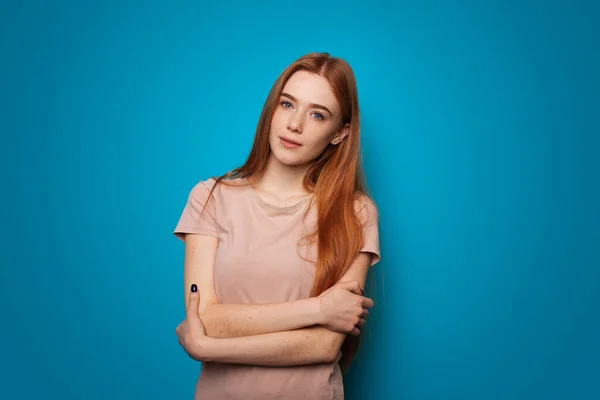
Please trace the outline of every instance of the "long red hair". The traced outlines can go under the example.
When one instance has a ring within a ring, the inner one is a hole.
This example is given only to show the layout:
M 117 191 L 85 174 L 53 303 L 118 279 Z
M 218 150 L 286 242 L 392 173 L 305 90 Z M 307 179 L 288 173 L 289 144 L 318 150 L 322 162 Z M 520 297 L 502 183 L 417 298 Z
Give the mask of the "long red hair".
M 342 125 L 349 124 L 349 134 L 337 147 L 330 144 L 314 162 L 304 177 L 303 184 L 308 191 L 313 192 L 313 201 L 317 208 L 317 222 L 316 231 L 308 238 L 317 242 L 316 272 L 310 296 L 317 296 L 340 280 L 357 256 L 362 245 L 362 226 L 357 216 L 357 199 L 367 193 L 360 156 L 360 141 L 358 93 L 354 74 L 349 64 L 343 59 L 332 57 L 327 53 L 310 53 L 296 60 L 283 71 L 272 86 L 262 110 L 249 156 L 243 165 L 215 179 L 217 182 L 211 191 L 219 184 L 231 179 L 241 178 L 254 179 L 261 176 L 266 167 L 270 154 L 269 136 L 271 121 L 284 86 L 290 77 L 296 72 L 301 70 L 320 75 L 328 81 L 340 105 Z M 347 368 L 358 350 L 359 338 L 355 336 L 348 336 L 343 344 L 340 365 L 343 371 Z

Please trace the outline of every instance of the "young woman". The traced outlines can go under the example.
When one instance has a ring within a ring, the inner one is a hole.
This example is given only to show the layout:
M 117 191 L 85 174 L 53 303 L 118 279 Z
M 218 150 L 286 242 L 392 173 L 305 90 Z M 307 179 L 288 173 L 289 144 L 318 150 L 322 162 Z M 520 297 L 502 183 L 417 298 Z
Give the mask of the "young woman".
M 313 53 L 301 57 L 284 70 L 272 87 L 262 111 L 250 155 L 244 165 L 220 177 L 199 182 L 193 187 L 174 234 L 185 242 L 184 272 L 186 319 L 175 329 L 180 343 L 191 358 L 204 362 L 196 386 L 196 399 L 285 399 L 320 400 L 343 399 L 342 371 L 354 356 L 358 343 L 358 336 L 374 303 L 362 293 L 369 267 L 379 261 L 378 216 L 375 204 L 366 194 L 360 161 L 359 110 L 355 77 L 347 62 L 324 53 Z

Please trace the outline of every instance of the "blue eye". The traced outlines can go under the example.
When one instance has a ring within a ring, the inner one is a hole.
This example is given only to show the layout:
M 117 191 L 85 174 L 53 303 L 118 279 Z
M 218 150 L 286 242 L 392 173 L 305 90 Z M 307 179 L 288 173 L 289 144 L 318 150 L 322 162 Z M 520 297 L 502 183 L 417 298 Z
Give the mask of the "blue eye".
M 291 103 L 287 102 L 288 101 L 284 101 L 280 103 L 284 108 L 288 108 L 291 107 Z
M 324 116 L 322 114 L 318 113 L 314 113 L 315 118 L 320 119 L 318 120 L 323 120 L 324 118 Z

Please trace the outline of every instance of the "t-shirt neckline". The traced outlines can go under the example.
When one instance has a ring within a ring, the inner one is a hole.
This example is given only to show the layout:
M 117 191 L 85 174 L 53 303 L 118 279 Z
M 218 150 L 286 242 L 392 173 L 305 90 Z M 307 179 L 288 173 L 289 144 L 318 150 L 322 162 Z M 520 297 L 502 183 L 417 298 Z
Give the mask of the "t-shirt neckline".
M 258 204 L 268 209 L 284 213 L 291 213 L 297 210 L 308 201 L 312 198 L 313 194 L 310 194 L 301 200 L 291 205 L 287 206 L 278 206 L 268 202 L 259 195 L 248 181 L 246 178 L 245 181 L 253 197 L 254 197 Z

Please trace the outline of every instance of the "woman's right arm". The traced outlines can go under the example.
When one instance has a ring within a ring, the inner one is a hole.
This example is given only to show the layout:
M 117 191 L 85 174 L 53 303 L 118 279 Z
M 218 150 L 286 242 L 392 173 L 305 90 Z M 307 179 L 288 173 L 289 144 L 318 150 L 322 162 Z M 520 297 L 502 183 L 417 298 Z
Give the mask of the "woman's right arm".
M 349 289 L 340 296 L 330 297 L 323 305 L 324 297 L 317 297 L 288 302 L 255 305 L 251 304 L 219 304 L 215 293 L 214 276 L 214 266 L 218 243 L 218 238 L 208 235 L 186 234 L 184 240 L 185 251 L 184 262 L 184 302 L 186 311 L 188 307 L 190 288 L 192 283 L 197 283 L 200 300 L 199 308 L 200 316 L 208 336 L 215 338 L 227 338 L 247 336 L 294 330 L 316 325 L 324 325 L 334 329 L 336 324 L 342 327 L 344 317 L 342 308 L 337 316 L 338 321 L 332 321 L 332 308 L 343 303 L 348 304 L 348 308 L 355 303 L 358 298 L 362 298 L 366 308 L 372 307 L 372 301 L 351 293 Z M 353 327 L 345 333 L 358 334 L 358 330 Z M 350 315 L 345 319 L 351 319 Z

